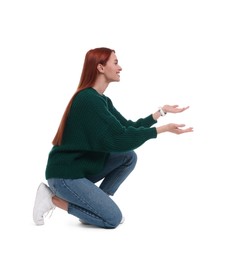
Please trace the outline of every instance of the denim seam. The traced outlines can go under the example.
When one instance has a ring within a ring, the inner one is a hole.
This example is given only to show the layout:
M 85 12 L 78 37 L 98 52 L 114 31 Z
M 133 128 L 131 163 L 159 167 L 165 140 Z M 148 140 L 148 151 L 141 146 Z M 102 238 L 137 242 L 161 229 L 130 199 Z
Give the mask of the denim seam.
M 65 185 L 66 189 L 70 190 L 68 191 L 70 192 L 79 199 L 82 203 L 86 205 L 90 208 L 92 212 L 96 212 L 93 214 L 97 214 L 98 216 L 100 215 L 96 213 L 98 212 L 92 207 L 91 208 L 91 204 L 90 206 L 86 201 L 82 200 L 82 199 L 77 193 L 72 191 L 68 186 L 64 180 L 65 179 L 62 180 L 64 187 Z M 77 206 L 76 203 L 75 205 Z M 72 202 L 71 204 L 73 204 Z M 81 206 L 80 208 L 82 208 Z

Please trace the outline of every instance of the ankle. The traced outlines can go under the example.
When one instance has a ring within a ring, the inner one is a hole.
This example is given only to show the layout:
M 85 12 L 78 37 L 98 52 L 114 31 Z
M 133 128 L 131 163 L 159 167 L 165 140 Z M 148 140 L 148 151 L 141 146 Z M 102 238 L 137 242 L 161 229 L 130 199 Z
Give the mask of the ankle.
M 63 210 L 67 211 L 68 209 L 68 202 L 67 202 L 64 200 L 63 200 L 56 196 L 53 196 L 52 199 L 52 203 L 57 207 L 62 209 Z

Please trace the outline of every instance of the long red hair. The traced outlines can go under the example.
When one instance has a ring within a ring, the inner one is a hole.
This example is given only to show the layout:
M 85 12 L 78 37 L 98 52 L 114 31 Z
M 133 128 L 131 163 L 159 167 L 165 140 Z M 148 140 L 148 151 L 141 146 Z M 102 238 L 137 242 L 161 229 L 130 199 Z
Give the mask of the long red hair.
M 61 120 L 59 127 L 55 136 L 52 142 L 53 145 L 61 145 L 63 135 L 68 115 L 69 112 L 74 98 L 79 92 L 87 88 L 93 87 L 97 78 L 98 72 L 97 68 L 98 64 L 105 66 L 112 52 L 116 52 L 114 50 L 107 48 L 101 47 L 103 48 L 97 48 L 89 50 L 86 54 L 82 71 L 78 87 L 76 91 L 70 100 L 66 108 Z

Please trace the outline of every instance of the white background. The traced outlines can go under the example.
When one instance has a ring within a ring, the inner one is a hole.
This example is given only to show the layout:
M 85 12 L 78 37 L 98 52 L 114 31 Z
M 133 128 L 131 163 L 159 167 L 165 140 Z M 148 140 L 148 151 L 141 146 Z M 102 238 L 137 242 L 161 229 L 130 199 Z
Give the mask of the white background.
M 2 0 L 0 4 L 0 70 L 1 156 L 1 186 L 0 190 L 1 214 L 0 224 L 1 236 L 1 259 L 83 259 L 141 259 L 168 260 L 173 259 L 180 260 L 229 259 L 229 210 L 228 123 L 229 49 L 229 12 L 228 1 L 195 0 L 189 1 L 179 0 L 149 1 L 124 1 L 86 0 L 82 1 L 56 0 L 22 1 Z M 114 198 L 119 205 L 126 219 L 125 223 L 114 230 L 107 230 L 84 226 L 73 217 L 58 209 L 55 210 L 44 226 L 38 227 L 33 224 L 32 217 L 33 204 L 37 187 L 41 181 L 45 181 L 44 173 L 49 150 L 63 112 L 78 83 L 85 54 L 90 48 L 105 47 L 115 48 L 122 70 L 120 83 L 111 83 L 105 94 L 110 97 L 118 110 L 129 119 L 135 120 L 156 111 L 158 106 L 168 104 L 189 105 L 190 109 L 182 114 L 169 115 L 159 120 L 158 125 L 171 122 L 182 123 L 194 127 L 194 132 L 179 136 L 166 133 L 153 140 L 147 142 L 137 150 L 138 162 L 136 169 L 120 188 Z

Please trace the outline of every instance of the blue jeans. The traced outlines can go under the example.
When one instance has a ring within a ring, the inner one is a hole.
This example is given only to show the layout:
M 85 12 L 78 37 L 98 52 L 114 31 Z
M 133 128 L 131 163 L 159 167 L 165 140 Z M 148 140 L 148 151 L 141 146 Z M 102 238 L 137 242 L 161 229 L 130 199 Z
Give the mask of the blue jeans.
M 133 170 L 137 161 L 137 157 L 134 151 L 119 153 L 111 153 L 108 158 L 102 171 L 98 175 L 87 178 L 73 179 L 58 179 L 54 178 L 47 181 L 53 193 L 58 197 L 68 202 L 68 213 L 73 215 L 85 222 L 92 225 L 104 228 L 116 228 L 120 223 L 122 218 L 122 214 L 116 203 L 111 199 L 109 195 L 114 195 L 114 194 L 122 183 Z M 98 186 L 94 183 L 101 181 L 101 184 Z

